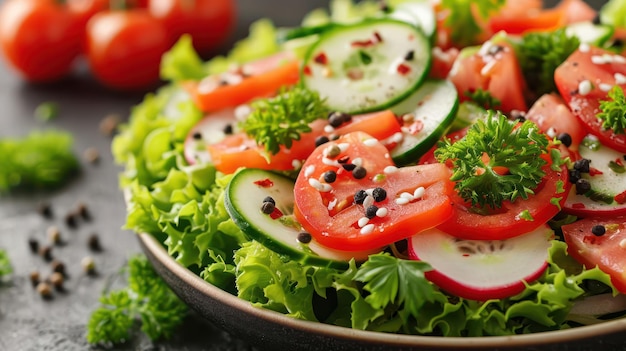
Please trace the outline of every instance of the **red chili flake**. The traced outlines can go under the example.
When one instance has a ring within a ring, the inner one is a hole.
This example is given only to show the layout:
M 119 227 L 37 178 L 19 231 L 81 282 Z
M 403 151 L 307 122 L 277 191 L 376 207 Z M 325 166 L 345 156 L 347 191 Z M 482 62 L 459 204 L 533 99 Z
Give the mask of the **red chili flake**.
M 382 36 L 377 32 L 374 32 L 374 36 L 377 42 L 383 42 Z
M 626 203 L 626 191 L 624 191 L 620 193 L 616 195 L 615 194 L 614 201 L 617 202 L 618 204 L 622 204 Z
M 353 47 L 367 47 L 372 46 L 375 44 L 374 40 L 370 39 L 366 39 L 368 40 L 356 41 L 352 42 L 351 45 Z
M 624 165 L 621 159 L 619 158 L 618 157 L 615 161 L 616 164 L 620 166 L 624 166 Z
M 575 209 L 584 209 L 586 206 L 582 203 L 574 203 L 573 205 L 572 203 L 572 208 Z
M 312 74 L 312 72 L 309 66 L 305 66 L 303 69 L 304 74 L 308 76 L 311 76 Z
M 271 180 L 266 178 L 266 179 L 256 181 L 253 183 L 261 187 L 266 188 L 272 187 L 274 184 Z
M 269 214 L 270 218 L 275 220 L 276 219 L 280 218 L 284 215 L 283 214 L 277 207 L 275 207 L 273 212 Z
M 407 75 L 411 70 L 410 66 L 409 66 L 405 64 L 399 64 L 397 68 L 397 72 L 401 74 L 402 75 Z
M 415 135 L 419 133 L 424 127 L 423 121 L 419 120 L 416 120 L 408 126 L 408 132 L 413 135 Z
M 325 65 L 328 63 L 328 59 L 325 53 L 321 53 L 315 56 L 314 61 L 315 62 L 319 64 Z
M 601 237 L 596 236 L 594 235 L 585 235 L 583 239 L 583 241 L 584 243 L 594 245 L 592 244 L 597 244 Z
M 603 172 L 595 168 L 591 167 L 590 168 L 589 172 L 590 176 L 601 175 L 603 174 Z
M 347 70 L 347 76 L 352 80 L 359 80 L 363 78 L 364 76 L 364 72 L 360 69 L 354 68 Z

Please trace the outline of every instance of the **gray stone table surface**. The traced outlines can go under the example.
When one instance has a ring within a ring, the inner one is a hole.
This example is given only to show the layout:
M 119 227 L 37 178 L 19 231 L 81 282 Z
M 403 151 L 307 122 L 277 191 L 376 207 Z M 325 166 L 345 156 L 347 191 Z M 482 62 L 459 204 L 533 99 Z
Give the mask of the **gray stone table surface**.
M 85 342 L 85 327 L 90 312 L 98 305 L 98 297 L 105 288 L 115 283 L 113 278 L 128 258 L 141 250 L 134 234 L 121 229 L 125 219 L 125 207 L 117 185 L 117 176 L 121 169 L 114 164 L 110 151 L 110 138 L 100 133 L 98 125 L 106 115 L 113 114 L 126 118 L 131 107 L 141 101 L 144 95 L 126 95 L 103 90 L 82 71 L 58 84 L 43 86 L 30 85 L 20 80 L 4 61 L 0 60 L 0 138 L 23 136 L 33 130 L 55 128 L 71 132 L 75 137 L 75 150 L 82 163 L 82 175 L 58 192 L 13 195 L 0 197 L 0 248 L 7 249 L 15 271 L 11 283 L 0 287 L 0 351 L 22 351 L 39 350 L 62 351 L 95 349 Z M 192 313 L 171 341 L 154 344 L 140 335 L 116 350 L 250 350 L 263 345 L 251 345 L 215 327 L 200 317 Z M 259 17 L 272 17 L 277 25 L 295 25 L 308 10 L 328 4 L 326 0 L 238 0 L 239 16 L 235 38 L 244 36 L 250 23 Z M 50 265 L 40 257 L 31 253 L 28 244 L 28 238 L 36 238 L 42 243 L 47 241 L 46 228 L 55 224 L 60 230 L 63 245 L 54 247 L 52 255 L 65 263 L 68 273 L 65 293 L 55 293 L 53 299 L 43 300 L 28 281 L 30 272 L 37 269 L 43 276 L 50 273 Z M 59 116 L 51 122 L 43 123 L 33 117 L 34 110 L 40 103 L 53 101 L 59 105 Z M 64 221 L 65 214 L 75 210 L 78 203 L 85 203 L 92 215 L 89 221 L 79 221 L 76 229 L 69 228 Z M 80 262 L 84 256 L 93 256 L 98 272 L 97 276 L 89 276 L 83 273 Z M 626 347 L 623 339 L 615 337 L 609 339 L 599 339 L 594 345 L 608 349 Z M 96 164 L 87 163 L 81 155 L 88 148 L 95 148 L 100 153 L 100 161 Z M 93 234 L 99 235 L 103 251 L 95 254 L 88 249 L 87 240 Z M 51 204 L 54 215 L 52 219 L 45 219 L 37 212 L 37 205 L 44 202 Z M 569 349 L 566 344 L 561 349 Z

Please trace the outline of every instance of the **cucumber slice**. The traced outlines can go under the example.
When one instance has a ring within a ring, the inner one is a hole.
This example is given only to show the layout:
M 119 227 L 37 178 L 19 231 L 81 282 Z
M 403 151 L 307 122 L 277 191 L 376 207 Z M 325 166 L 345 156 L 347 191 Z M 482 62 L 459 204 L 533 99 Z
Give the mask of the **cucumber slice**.
M 431 43 L 435 43 L 436 37 L 435 38 L 437 23 L 435 13 L 431 4 L 427 1 L 421 1 L 417 2 L 404 2 L 397 5 L 389 15 L 391 18 L 409 23 L 421 29 L 429 39 Z
M 582 21 L 584 22 L 579 22 L 568 25 L 565 30 L 568 36 L 575 36 L 583 43 L 596 46 L 601 46 L 611 38 L 614 32 L 614 28 L 612 26 L 600 24 L 595 24 L 590 21 Z
M 303 230 L 293 215 L 294 201 L 293 190 L 295 181 L 284 176 L 265 170 L 246 168 L 235 174 L 228 185 L 225 192 L 225 200 L 226 208 L 230 216 L 240 229 L 250 238 L 259 242 L 271 250 L 288 256 L 292 259 L 304 264 L 342 269 L 348 268 L 348 262 L 353 258 L 358 261 L 365 261 L 369 255 L 379 251 L 355 252 L 336 250 L 320 245 L 313 237 L 308 244 L 301 243 L 296 239 Z M 273 198 L 278 212 L 269 215 L 262 212 L 261 207 L 264 199 L 269 196 Z
M 302 72 L 302 80 L 309 89 L 316 91 L 325 99 L 330 109 L 355 114 L 385 109 L 408 97 L 424 81 L 431 64 L 431 53 L 429 40 L 419 29 L 407 23 L 389 19 L 370 19 L 356 24 L 341 26 L 322 34 L 319 40 L 308 52 Z
M 392 108 L 393 112 L 409 111 L 405 116 L 411 116 L 411 119 L 403 118 L 404 122 L 402 138 L 399 142 L 391 151 L 391 155 L 396 164 L 403 165 L 414 163 L 436 143 L 449 129 L 454 121 L 459 104 L 458 94 L 456 88 L 449 80 L 428 80 L 408 99 Z M 407 106 L 413 106 L 410 111 Z
M 212 161 L 207 149 L 207 145 L 221 141 L 226 137 L 226 129 L 231 127 L 233 132 L 237 132 L 237 118 L 236 120 L 234 109 L 227 109 L 213 113 L 205 117 L 194 126 L 187 135 L 184 145 L 184 156 L 188 163 L 192 165 L 197 164 L 205 164 Z

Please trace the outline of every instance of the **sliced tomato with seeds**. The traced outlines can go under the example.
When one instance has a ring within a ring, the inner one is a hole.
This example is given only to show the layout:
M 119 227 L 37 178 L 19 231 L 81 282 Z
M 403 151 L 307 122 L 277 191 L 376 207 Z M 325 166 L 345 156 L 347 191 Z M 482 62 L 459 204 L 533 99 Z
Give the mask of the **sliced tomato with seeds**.
M 569 108 L 563 100 L 558 94 L 552 93 L 550 94 L 545 94 L 538 99 L 531 107 L 527 114 L 525 115 L 526 119 L 533 121 L 540 129 L 544 133 L 551 137 L 557 137 L 563 133 L 568 134 L 572 142 L 569 146 L 569 150 L 578 150 L 579 145 L 587 133 L 583 125 L 572 113 Z
M 582 263 L 588 268 L 598 267 L 601 270 L 611 276 L 611 281 L 615 287 L 622 293 L 626 293 L 626 216 L 619 216 L 612 218 L 604 218 L 592 217 L 580 220 L 573 223 L 562 226 L 563 235 L 568 246 L 568 253 L 578 261 Z
M 623 89 L 626 88 L 626 57 L 599 48 L 583 46 L 577 50 L 562 64 L 555 70 L 555 82 L 561 95 L 568 104 L 573 113 L 579 118 L 589 132 L 596 136 L 604 144 L 621 152 L 626 152 L 626 130 L 619 133 L 602 127 L 602 120 L 596 117 L 600 111 L 600 101 L 609 99 L 608 92 L 613 86 L 617 85 Z
M 362 132 L 353 132 L 345 135 L 335 141 L 319 146 L 306 161 L 296 181 L 294 189 L 295 201 L 294 214 L 305 229 L 323 245 L 341 250 L 364 250 L 382 247 L 435 226 L 448 219 L 452 211 L 449 194 L 453 191 L 453 184 L 449 179 L 452 173 L 445 165 L 437 164 L 396 168 L 393 163 L 385 146 L 370 135 Z
M 232 135 L 226 136 L 222 141 L 207 145 L 210 158 L 218 170 L 227 174 L 232 173 L 241 167 L 256 168 L 270 170 L 281 170 L 286 171 L 293 170 L 314 151 L 316 138 L 322 135 L 341 135 L 356 131 L 364 131 L 380 140 L 387 138 L 400 131 L 401 126 L 395 115 L 389 110 L 353 116 L 349 122 L 329 132 L 325 130 L 329 122 L 320 119 L 311 124 L 312 131 L 308 133 L 302 133 L 299 140 L 294 140 L 290 148 L 282 147 L 276 155 L 267 154 L 263 146 L 259 145 L 243 131 Z
M 295 84 L 299 81 L 300 69 L 300 62 L 293 53 L 284 52 L 243 65 L 235 70 L 210 76 L 198 81 L 189 81 L 181 84 L 187 90 L 198 107 L 205 112 L 215 111 L 244 104 L 258 97 L 270 96 L 277 92 L 281 87 Z
M 511 238 L 532 231 L 545 223 L 557 214 L 565 201 L 571 185 L 568 179 L 568 173 L 566 165 L 562 165 L 559 170 L 552 169 L 550 160 L 546 156 L 548 163 L 543 169 L 546 174 L 539 185 L 527 199 L 519 198 L 513 202 L 505 201 L 500 209 L 477 209 L 472 207 L 457 194 L 452 195 L 454 209 L 452 218 L 437 227 L 441 230 L 461 239 L 480 240 L 499 240 Z

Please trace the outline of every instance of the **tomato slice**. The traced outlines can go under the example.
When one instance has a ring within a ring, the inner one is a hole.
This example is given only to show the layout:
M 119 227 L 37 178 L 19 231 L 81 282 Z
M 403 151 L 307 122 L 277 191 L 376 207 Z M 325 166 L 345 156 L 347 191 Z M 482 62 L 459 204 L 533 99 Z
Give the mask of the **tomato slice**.
M 295 203 L 294 213 L 302 225 L 321 244 L 332 248 L 351 251 L 379 248 L 433 227 L 443 222 L 451 215 L 452 209 L 449 196 L 454 189 L 450 180 L 451 172 L 446 166 L 438 164 L 396 168 L 385 146 L 367 133 L 355 132 L 344 135 L 334 142 L 319 146 L 306 161 L 296 181 L 294 189 Z M 357 191 L 372 192 L 361 202 Z M 336 179 L 327 178 L 327 172 L 335 175 Z M 363 177 L 357 172 L 362 169 L 366 170 Z M 379 194 L 383 188 L 386 196 Z M 355 170 L 348 170 L 356 166 Z
M 588 131 L 597 137 L 604 144 L 621 152 L 626 152 L 626 133 L 616 133 L 612 130 L 602 128 L 602 121 L 596 117 L 600 110 L 600 100 L 608 100 L 608 91 L 615 85 L 619 85 L 622 89 L 626 88 L 626 57 L 596 47 L 584 48 L 577 50 L 562 64 L 555 70 L 555 82 L 560 93 L 572 111 L 582 122 Z
M 223 141 L 207 146 L 212 161 L 217 169 L 224 173 L 234 173 L 239 167 L 257 168 L 269 170 L 293 170 L 315 150 L 315 140 L 318 136 L 331 134 L 340 135 L 355 131 L 363 131 L 380 140 L 387 138 L 400 131 L 401 126 L 394 113 L 389 110 L 354 116 L 350 123 L 345 124 L 329 133 L 324 130 L 328 123 L 324 120 L 318 120 L 311 124 L 312 132 L 300 134 L 300 140 L 294 140 L 290 149 L 282 147 L 278 153 L 274 155 L 267 154 L 262 146 L 256 144 L 256 142 L 243 132 L 228 136 Z
M 203 111 L 207 112 L 219 110 L 230 107 L 235 107 L 241 104 L 246 103 L 257 97 L 270 96 L 284 86 L 288 86 L 297 83 L 299 79 L 300 63 L 293 53 L 285 52 L 244 65 L 237 70 L 207 77 L 199 81 L 189 81 L 182 84 L 184 88 L 188 91 L 199 108 Z
M 520 66 L 513 49 L 510 44 L 502 40 L 487 41 L 480 49 L 474 47 L 462 50 L 455 62 L 448 77 L 457 88 L 461 101 L 469 100 L 467 93 L 476 91 L 480 89 L 488 92 L 502 103 L 497 108 L 507 113 L 513 110 L 528 111 L 524 96 L 526 84 L 523 78 Z
M 561 227 L 565 240 L 568 245 L 568 253 L 574 258 L 589 268 L 598 267 L 604 272 L 610 275 L 613 285 L 622 293 L 626 293 L 626 244 L 626 215 L 613 218 L 586 218 Z M 593 234 L 592 229 L 596 226 L 601 226 L 606 232 L 601 235 L 597 235 Z
M 559 208 L 565 201 L 571 185 L 568 179 L 568 172 L 565 164 L 558 171 L 552 170 L 550 161 L 544 168 L 546 174 L 538 187 L 534 190 L 535 194 L 531 195 L 526 199 L 519 198 L 513 202 L 504 202 L 501 208 L 487 213 L 478 213 L 458 195 L 452 195 L 454 211 L 450 219 L 437 227 L 441 230 L 460 239 L 479 240 L 499 240 L 511 238 L 534 230 L 544 224 L 559 212 Z M 559 206 L 552 204 L 553 198 L 558 200 Z
M 572 113 L 561 97 L 556 94 L 552 93 L 541 96 L 531 107 L 525 117 L 537 124 L 541 131 L 552 137 L 557 136 L 562 133 L 567 133 L 571 138 L 571 144 L 568 149 L 575 151 L 587 133 L 584 127 L 576 117 Z

